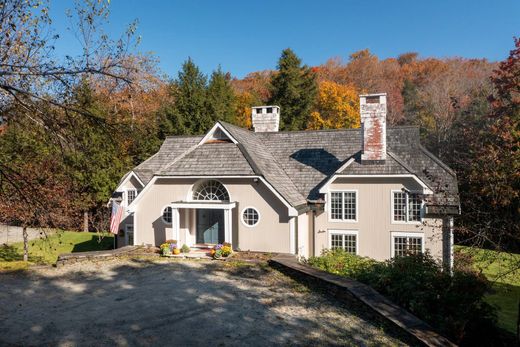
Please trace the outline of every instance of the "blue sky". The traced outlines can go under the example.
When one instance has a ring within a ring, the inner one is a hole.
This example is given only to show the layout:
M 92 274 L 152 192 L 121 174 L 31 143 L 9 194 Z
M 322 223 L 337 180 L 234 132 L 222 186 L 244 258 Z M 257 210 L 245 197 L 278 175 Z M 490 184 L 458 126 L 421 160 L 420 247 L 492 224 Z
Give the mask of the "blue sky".
M 161 71 L 174 77 L 183 62 L 189 55 L 205 73 L 209 73 L 220 64 L 224 70 L 242 78 L 249 72 L 274 68 L 282 48 L 291 47 L 307 65 L 319 65 L 331 57 L 341 57 L 347 59 L 350 53 L 367 47 L 381 58 L 393 57 L 405 52 L 416 51 L 423 57 L 441 57 L 458 56 L 472 58 L 486 58 L 493 61 L 505 59 L 513 45 L 513 36 L 520 36 L 520 1 L 516 0 L 423 0 L 369 0 L 318 1 L 302 0 L 275 0 L 255 1 L 251 0 L 179 1 L 112 0 L 109 31 L 118 35 L 125 26 L 135 19 L 139 19 L 138 34 L 143 38 L 139 50 L 153 53 L 159 57 Z M 68 24 L 64 13 L 66 8 L 71 7 L 72 1 L 54 0 L 50 4 L 56 30 L 62 35 L 55 49 L 58 55 L 77 53 L 78 46 L 73 36 L 67 33 L 66 28 Z

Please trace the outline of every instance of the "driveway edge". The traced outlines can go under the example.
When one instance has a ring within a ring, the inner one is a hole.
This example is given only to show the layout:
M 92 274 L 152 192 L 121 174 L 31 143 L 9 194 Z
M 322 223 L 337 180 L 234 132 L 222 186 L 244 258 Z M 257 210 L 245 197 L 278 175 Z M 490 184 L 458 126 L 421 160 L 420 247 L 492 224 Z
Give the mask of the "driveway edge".
M 345 294 L 358 300 L 383 317 L 399 327 L 423 344 L 427 346 L 437 347 L 446 346 L 454 347 L 455 344 L 433 330 L 431 326 L 401 307 L 395 304 L 369 286 L 352 279 L 329 273 L 309 266 L 305 264 L 300 263 L 294 255 L 288 254 L 279 254 L 270 260 L 270 265 L 281 266 L 297 274 L 306 276 L 330 286 L 331 285 L 340 290 L 337 296 L 340 300 L 345 300 Z

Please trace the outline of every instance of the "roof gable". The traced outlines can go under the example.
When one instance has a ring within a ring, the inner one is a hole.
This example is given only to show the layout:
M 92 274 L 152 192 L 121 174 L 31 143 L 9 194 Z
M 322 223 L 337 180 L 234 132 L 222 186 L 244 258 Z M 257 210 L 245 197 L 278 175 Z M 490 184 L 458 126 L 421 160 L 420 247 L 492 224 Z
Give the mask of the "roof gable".
M 384 164 L 361 164 L 359 157 L 361 149 L 361 129 L 351 129 L 257 133 L 223 122 L 218 122 L 205 136 L 182 136 L 168 137 L 158 152 L 133 170 L 146 185 L 154 175 L 189 176 L 215 175 L 220 176 L 242 175 L 263 177 L 291 206 L 296 207 L 319 198 L 319 189 L 341 168 L 341 174 L 356 175 L 414 175 L 434 192 L 434 203 L 443 204 L 458 204 L 458 192 L 455 174 L 444 164 L 420 145 L 418 128 L 412 127 L 391 127 L 387 128 L 388 156 Z

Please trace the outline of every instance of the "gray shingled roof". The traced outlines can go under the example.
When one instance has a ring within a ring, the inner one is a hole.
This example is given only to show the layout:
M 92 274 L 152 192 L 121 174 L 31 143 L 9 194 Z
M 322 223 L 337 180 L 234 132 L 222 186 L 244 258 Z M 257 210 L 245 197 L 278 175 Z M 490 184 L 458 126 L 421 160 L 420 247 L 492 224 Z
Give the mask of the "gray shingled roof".
M 225 176 L 228 175 L 253 175 L 255 174 L 251 167 L 236 144 L 232 143 L 207 143 L 199 146 L 163 169 L 159 171 L 159 175 L 209 175 Z
M 386 163 L 377 165 L 360 164 L 359 158 L 361 147 L 361 131 L 357 129 L 255 133 L 224 122 L 219 122 L 238 143 L 210 143 L 197 146 L 203 136 L 168 137 L 158 152 L 133 170 L 145 184 L 155 175 L 261 175 L 294 207 L 304 205 L 307 201 L 319 198 L 319 188 L 344 164 L 351 158 L 356 159 L 341 173 L 358 175 L 383 174 L 415 174 L 436 193 L 429 204 L 459 205 L 456 176 L 447 166 L 420 145 L 418 128 L 412 127 L 387 127 L 387 139 L 388 153 Z
M 139 177 L 145 185 L 151 180 L 154 175 L 159 174 L 160 171 L 167 166 L 172 164 L 173 161 L 181 156 L 199 143 L 203 136 L 176 136 L 166 138 L 162 145 L 157 153 L 133 169 L 133 170 Z

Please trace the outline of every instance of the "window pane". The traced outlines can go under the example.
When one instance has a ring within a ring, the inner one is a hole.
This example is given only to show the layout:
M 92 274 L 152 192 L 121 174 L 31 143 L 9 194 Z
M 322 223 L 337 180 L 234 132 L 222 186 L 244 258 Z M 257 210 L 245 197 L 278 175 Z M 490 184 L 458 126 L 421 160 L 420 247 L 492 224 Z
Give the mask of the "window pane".
M 257 224 L 259 220 L 259 216 L 258 211 L 253 208 L 248 208 L 244 210 L 243 215 L 242 217 L 245 224 L 252 226 Z
M 422 253 L 422 238 L 420 237 L 408 237 L 408 242 L 407 253 L 410 254 L 417 254 Z
M 343 235 L 339 234 L 331 234 L 331 249 L 334 249 L 343 248 Z
M 331 219 L 343 219 L 342 209 L 343 203 L 343 196 L 341 192 L 332 192 L 331 195 Z
M 355 220 L 356 218 L 356 192 L 345 192 L 344 195 L 344 218 L 348 220 Z
M 357 239 L 356 235 L 344 235 L 344 247 L 345 251 L 354 254 L 356 254 L 356 241 L 357 243 L 356 237 Z
M 408 202 L 409 206 L 409 221 L 421 221 L 421 200 L 418 194 L 409 194 L 409 198 Z
M 406 253 L 406 237 L 394 237 L 394 256 L 404 256 Z
M 166 223 L 171 223 L 172 221 L 172 211 L 171 207 L 168 207 L 163 210 L 163 218 Z
M 136 196 L 136 191 L 134 190 L 128 190 L 127 193 L 127 204 L 130 205 L 134 200 Z
M 394 237 L 394 256 L 402 256 L 414 254 L 418 254 L 423 252 L 422 245 L 422 237 L 410 237 L 405 236 L 401 237 Z
M 406 194 L 403 192 L 394 192 L 393 195 L 393 215 L 394 221 L 406 221 Z

